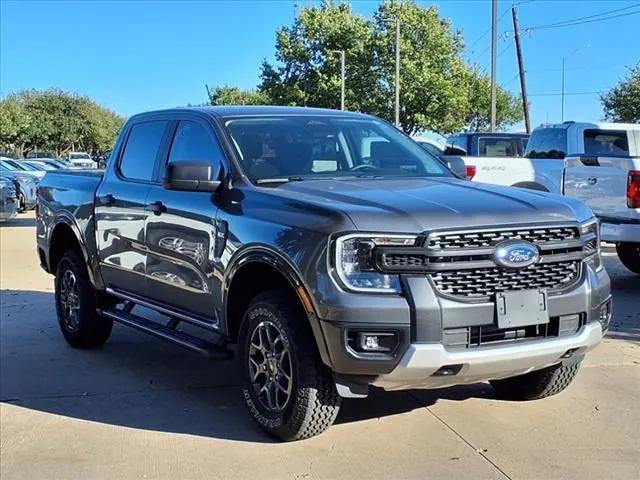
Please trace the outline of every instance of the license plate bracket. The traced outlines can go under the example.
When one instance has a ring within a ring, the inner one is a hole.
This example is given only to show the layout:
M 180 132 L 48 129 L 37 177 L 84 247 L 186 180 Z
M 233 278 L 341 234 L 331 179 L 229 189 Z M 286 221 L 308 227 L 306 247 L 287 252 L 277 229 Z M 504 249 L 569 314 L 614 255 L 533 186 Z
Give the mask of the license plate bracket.
M 502 329 L 519 327 L 549 323 L 549 317 L 547 301 L 547 292 L 544 290 L 523 290 L 519 291 L 499 292 L 496 296 L 496 312 L 498 327 Z

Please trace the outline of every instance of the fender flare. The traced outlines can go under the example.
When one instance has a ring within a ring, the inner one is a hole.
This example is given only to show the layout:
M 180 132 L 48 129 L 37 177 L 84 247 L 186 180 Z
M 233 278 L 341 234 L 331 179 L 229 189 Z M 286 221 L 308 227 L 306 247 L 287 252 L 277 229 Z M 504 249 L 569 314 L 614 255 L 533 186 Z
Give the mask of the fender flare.
M 72 231 L 80 248 L 83 259 L 87 267 L 87 271 L 91 282 L 95 288 L 98 288 L 97 280 L 102 283 L 101 277 L 99 276 L 99 272 L 94 271 L 94 266 L 92 266 L 91 259 L 89 256 L 87 246 L 73 215 L 66 211 L 61 211 L 56 213 L 52 221 L 53 227 L 50 229 L 47 240 L 47 245 L 49 246 L 49 250 L 47 253 L 47 261 L 49 269 L 51 270 L 51 250 L 52 240 L 57 229 L 62 225 L 64 225 Z M 55 276 L 55 271 L 50 272 Z
M 309 293 L 308 287 L 304 282 L 301 275 L 291 261 L 284 257 L 281 253 L 266 245 L 249 245 L 232 258 L 227 268 L 227 272 L 222 283 L 222 297 L 223 312 L 225 325 L 228 325 L 228 295 L 235 276 L 241 268 L 247 265 L 257 263 L 267 264 L 285 277 L 296 293 L 306 313 L 322 360 L 326 365 L 330 365 L 330 360 L 324 337 L 317 314 L 317 310 L 313 298 Z

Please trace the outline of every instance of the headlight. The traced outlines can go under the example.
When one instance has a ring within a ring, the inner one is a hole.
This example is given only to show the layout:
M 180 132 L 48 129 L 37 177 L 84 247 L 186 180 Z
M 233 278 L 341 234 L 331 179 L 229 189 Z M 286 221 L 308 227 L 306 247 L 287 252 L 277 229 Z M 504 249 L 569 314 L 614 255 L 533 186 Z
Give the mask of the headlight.
M 599 221 L 595 218 L 593 218 L 580 225 L 580 235 L 584 242 L 584 249 L 589 256 L 584 260 L 593 267 L 596 271 L 600 271 L 603 267 L 600 252 L 600 240 Z
M 17 176 L 16 178 L 22 183 L 34 183 L 34 179 L 32 177 L 24 176 Z
M 335 270 L 343 286 L 349 290 L 357 292 L 400 293 L 402 289 L 397 275 L 381 273 L 375 269 L 373 251 L 376 246 L 410 246 L 415 244 L 416 235 L 388 235 L 366 234 L 351 234 L 335 239 Z

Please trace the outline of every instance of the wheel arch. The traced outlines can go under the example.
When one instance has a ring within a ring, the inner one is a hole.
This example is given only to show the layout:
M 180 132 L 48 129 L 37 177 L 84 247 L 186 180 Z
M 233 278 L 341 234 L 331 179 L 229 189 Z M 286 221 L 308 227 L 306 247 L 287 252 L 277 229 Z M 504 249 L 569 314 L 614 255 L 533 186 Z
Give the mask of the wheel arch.
M 315 339 L 319 352 L 324 363 L 329 364 L 329 358 L 324 339 L 319 323 L 312 297 L 297 270 L 291 263 L 280 254 L 266 247 L 258 246 L 244 251 L 233 260 L 228 269 L 228 273 L 225 278 L 222 295 L 224 319 L 228 334 L 232 341 L 237 341 L 243 314 L 252 298 L 259 293 L 270 290 L 279 289 L 288 293 L 306 315 Z
M 48 241 L 49 248 L 48 255 L 48 269 L 54 276 L 59 262 L 67 251 L 74 250 L 78 251 L 83 259 L 87 268 L 88 274 L 92 284 L 96 285 L 94 273 L 90 267 L 90 261 L 85 243 L 78 227 L 74 219 L 63 213 L 58 215 L 53 222 L 54 226 L 51 230 Z

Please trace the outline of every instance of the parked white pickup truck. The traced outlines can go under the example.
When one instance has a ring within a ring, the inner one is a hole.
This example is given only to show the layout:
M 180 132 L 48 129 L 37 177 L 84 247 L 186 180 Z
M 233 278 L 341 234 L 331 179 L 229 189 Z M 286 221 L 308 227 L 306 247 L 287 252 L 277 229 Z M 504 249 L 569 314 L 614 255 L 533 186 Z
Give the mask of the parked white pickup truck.
M 561 124 L 541 126 L 533 131 L 522 157 L 498 156 L 482 157 L 460 156 L 469 170 L 474 170 L 473 181 L 528 188 L 556 193 L 578 198 L 586 202 L 600 219 L 602 240 L 616 243 L 618 253 L 621 260 L 630 270 L 640 274 L 640 125 L 616 123 L 586 123 L 566 122 Z M 445 155 L 445 160 L 452 157 Z

